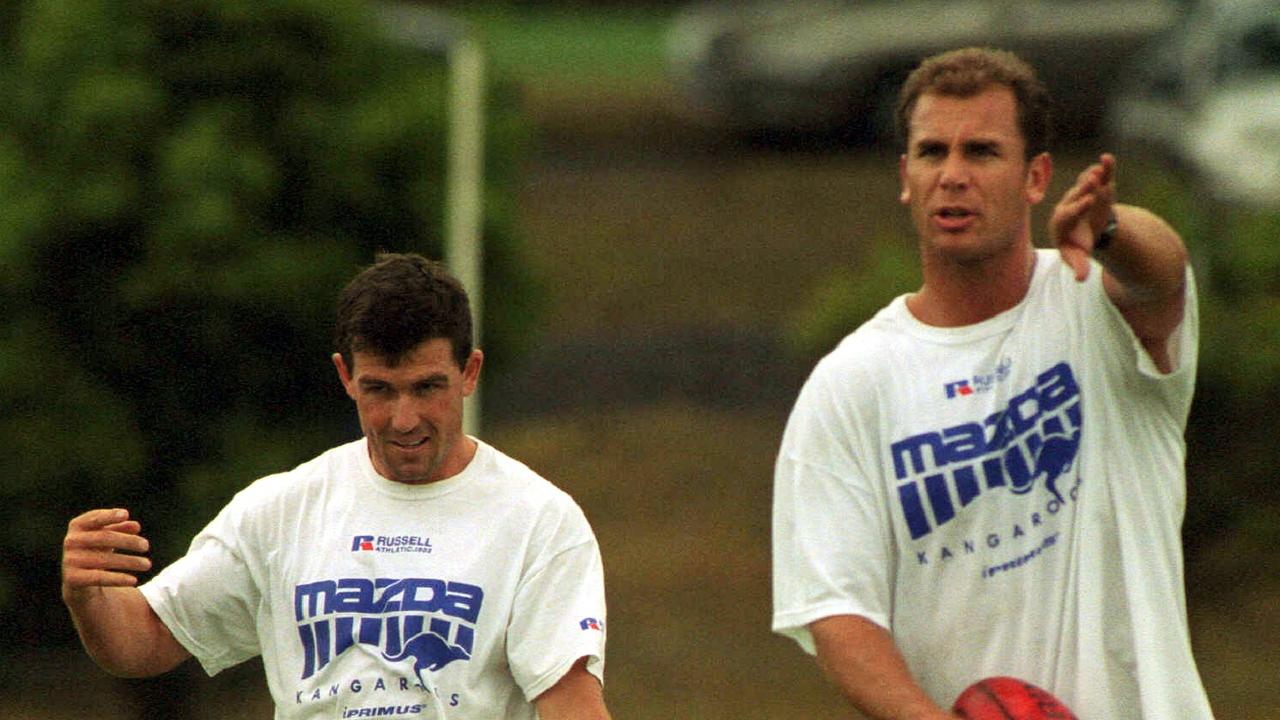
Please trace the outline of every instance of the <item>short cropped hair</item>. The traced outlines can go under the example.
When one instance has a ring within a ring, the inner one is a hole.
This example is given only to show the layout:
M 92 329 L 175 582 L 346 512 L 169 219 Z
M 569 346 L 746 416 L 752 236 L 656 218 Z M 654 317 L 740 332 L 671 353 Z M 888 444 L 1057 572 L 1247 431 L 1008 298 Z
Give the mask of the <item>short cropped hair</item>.
M 334 332 L 335 349 L 342 357 L 348 368 L 353 368 L 354 352 L 370 352 L 380 356 L 393 367 L 422 342 L 438 338 L 449 339 L 452 344 L 452 356 L 461 370 L 472 353 L 472 319 L 468 296 L 461 283 L 446 271 L 443 265 L 416 254 L 381 253 L 375 258 L 375 263 L 355 276 L 342 291 L 338 299 Z
M 920 97 L 928 93 L 964 98 L 976 95 L 993 86 L 1003 86 L 1011 89 L 1017 102 L 1018 122 L 1026 147 L 1026 159 L 1048 151 L 1053 139 L 1052 99 L 1046 87 L 1037 77 L 1033 67 L 1012 52 L 997 49 L 972 47 L 949 51 L 927 58 L 908 76 L 901 89 L 895 114 L 896 127 L 900 141 L 905 145 L 909 142 L 911 116 Z

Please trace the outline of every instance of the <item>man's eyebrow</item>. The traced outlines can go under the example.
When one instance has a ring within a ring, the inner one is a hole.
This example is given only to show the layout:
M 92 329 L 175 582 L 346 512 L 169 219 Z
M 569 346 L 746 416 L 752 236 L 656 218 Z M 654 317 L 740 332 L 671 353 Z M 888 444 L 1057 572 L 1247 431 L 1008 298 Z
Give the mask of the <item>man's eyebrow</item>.
M 1005 146 L 1004 142 L 997 138 L 973 138 L 962 142 L 962 148 L 966 150 L 988 148 L 1001 148 Z M 939 147 L 949 147 L 949 143 L 942 139 L 923 137 L 912 143 L 913 149 L 919 150 L 924 149 L 935 149 Z
M 996 139 L 986 138 L 969 140 L 964 143 L 965 150 L 998 149 L 1005 147 L 1003 143 Z
M 941 147 L 945 147 L 946 143 L 941 140 L 930 138 L 922 138 L 913 143 L 913 149 L 917 151 L 923 150 L 934 149 Z
M 448 374 L 441 372 L 410 379 L 407 384 L 414 385 L 447 381 L 449 378 Z M 362 377 L 357 380 L 361 385 L 386 385 L 393 384 L 391 381 L 378 377 Z

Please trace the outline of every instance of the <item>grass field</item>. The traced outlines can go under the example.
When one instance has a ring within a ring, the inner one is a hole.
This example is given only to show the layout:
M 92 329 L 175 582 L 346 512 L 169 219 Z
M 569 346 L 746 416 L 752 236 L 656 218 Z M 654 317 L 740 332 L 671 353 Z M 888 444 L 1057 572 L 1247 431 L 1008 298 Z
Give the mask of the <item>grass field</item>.
M 459 14 L 467 20 L 484 46 L 489 64 L 496 75 L 527 83 L 540 83 L 557 79 L 584 85 L 600 83 L 614 85 L 631 81 L 645 82 L 660 78 L 664 72 L 663 47 L 668 11 L 663 9 L 625 6 L 601 9 L 564 7 L 534 8 L 492 3 L 473 3 L 459 8 Z

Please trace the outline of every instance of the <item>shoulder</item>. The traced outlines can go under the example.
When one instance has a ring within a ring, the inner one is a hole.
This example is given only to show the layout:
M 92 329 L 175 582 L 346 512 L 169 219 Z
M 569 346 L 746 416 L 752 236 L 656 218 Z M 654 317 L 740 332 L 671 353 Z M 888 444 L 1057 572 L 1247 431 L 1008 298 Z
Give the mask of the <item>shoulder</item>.
M 595 546 L 596 538 L 585 513 L 569 493 L 558 487 L 523 463 L 481 441 L 476 459 L 484 464 L 477 469 L 483 472 L 471 491 L 473 504 L 484 509 L 485 525 L 502 528 L 500 534 L 516 546 L 524 548 L 529 567 L 539 567 L 566 549 L 584 545 Z
M 350 487 L 351 483 L 340 481 L 360 472 L 359 463 L 364 451 L 364 441 L 362 439 L 332 448 L 288 470 L 267 475 L 255 480 L 235 494 L 219 514 L 219 519 L 235 524 L 263 522 L 272 524 L 286 517 L 295 517 L 306 513 L 305 509 L 312 501 L 324 498 Z
M 890 371 L 895 358 L 912 340 L 907 328 L 908 321 L 904 295 L 896 299 L 844 338 L 829 352 L 816 363 L 806 383 L 806 387 L 826 388 L 829 392 L 838 388 L 856 393 L 859 388 L 868 389 L 867 382 Z
M 873 419 L 881 406 L 883 389 L 896 383 L 895 375 L 904 357 L 912 357 L 914 353 L 909 346 L 913 341 L 902 314 L 906 312 L 904 300 L 899 298 L 842 340 L 832 351 L 819 360 L 804 383 L 788 418 L 782 441 L 781 455 L 807 455 L 816 449 L 825 452 L 843 447 L 846 453 L 851 453 L 854 440 L 878 425 Z
M 478 441 L 477 460 L 483 464 L 483 484 L 506 505 L 530 514 L 581 515 L 581 510 L 571 495 L 522 462 L 482 441 Z
M 1088 276 L 1083 282 L 1075 279 L 1075 272 L 1065 261 L 1057 250 L 1041 248 L 1036 250 L 1037 264 L 1030 294 L 1031 301 L 1042 301 L 1059 302 L 1067 298 L 1073 298 L 1079 301 L 1098 303 L 1108 302 L 1102 282 L 1102 269 L 1096 260 L 1090 260 L 1091 270 Z

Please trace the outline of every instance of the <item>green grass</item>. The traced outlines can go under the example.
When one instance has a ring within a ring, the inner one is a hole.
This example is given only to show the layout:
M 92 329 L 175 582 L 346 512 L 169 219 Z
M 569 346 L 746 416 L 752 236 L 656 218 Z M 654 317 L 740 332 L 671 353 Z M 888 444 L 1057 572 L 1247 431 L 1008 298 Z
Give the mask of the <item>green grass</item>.
M 601 82 L 650 81 L 665 74 L 664 36 L 671 11 L 654 8 L 589 9 L 585 8 L 523 8 L 491 3 L 479 3 L 457 11 L 474 27 L 482 42 L 491 68 L 496 76 L 522 81 L 540 81 L 550 78 L 568 82 Z

